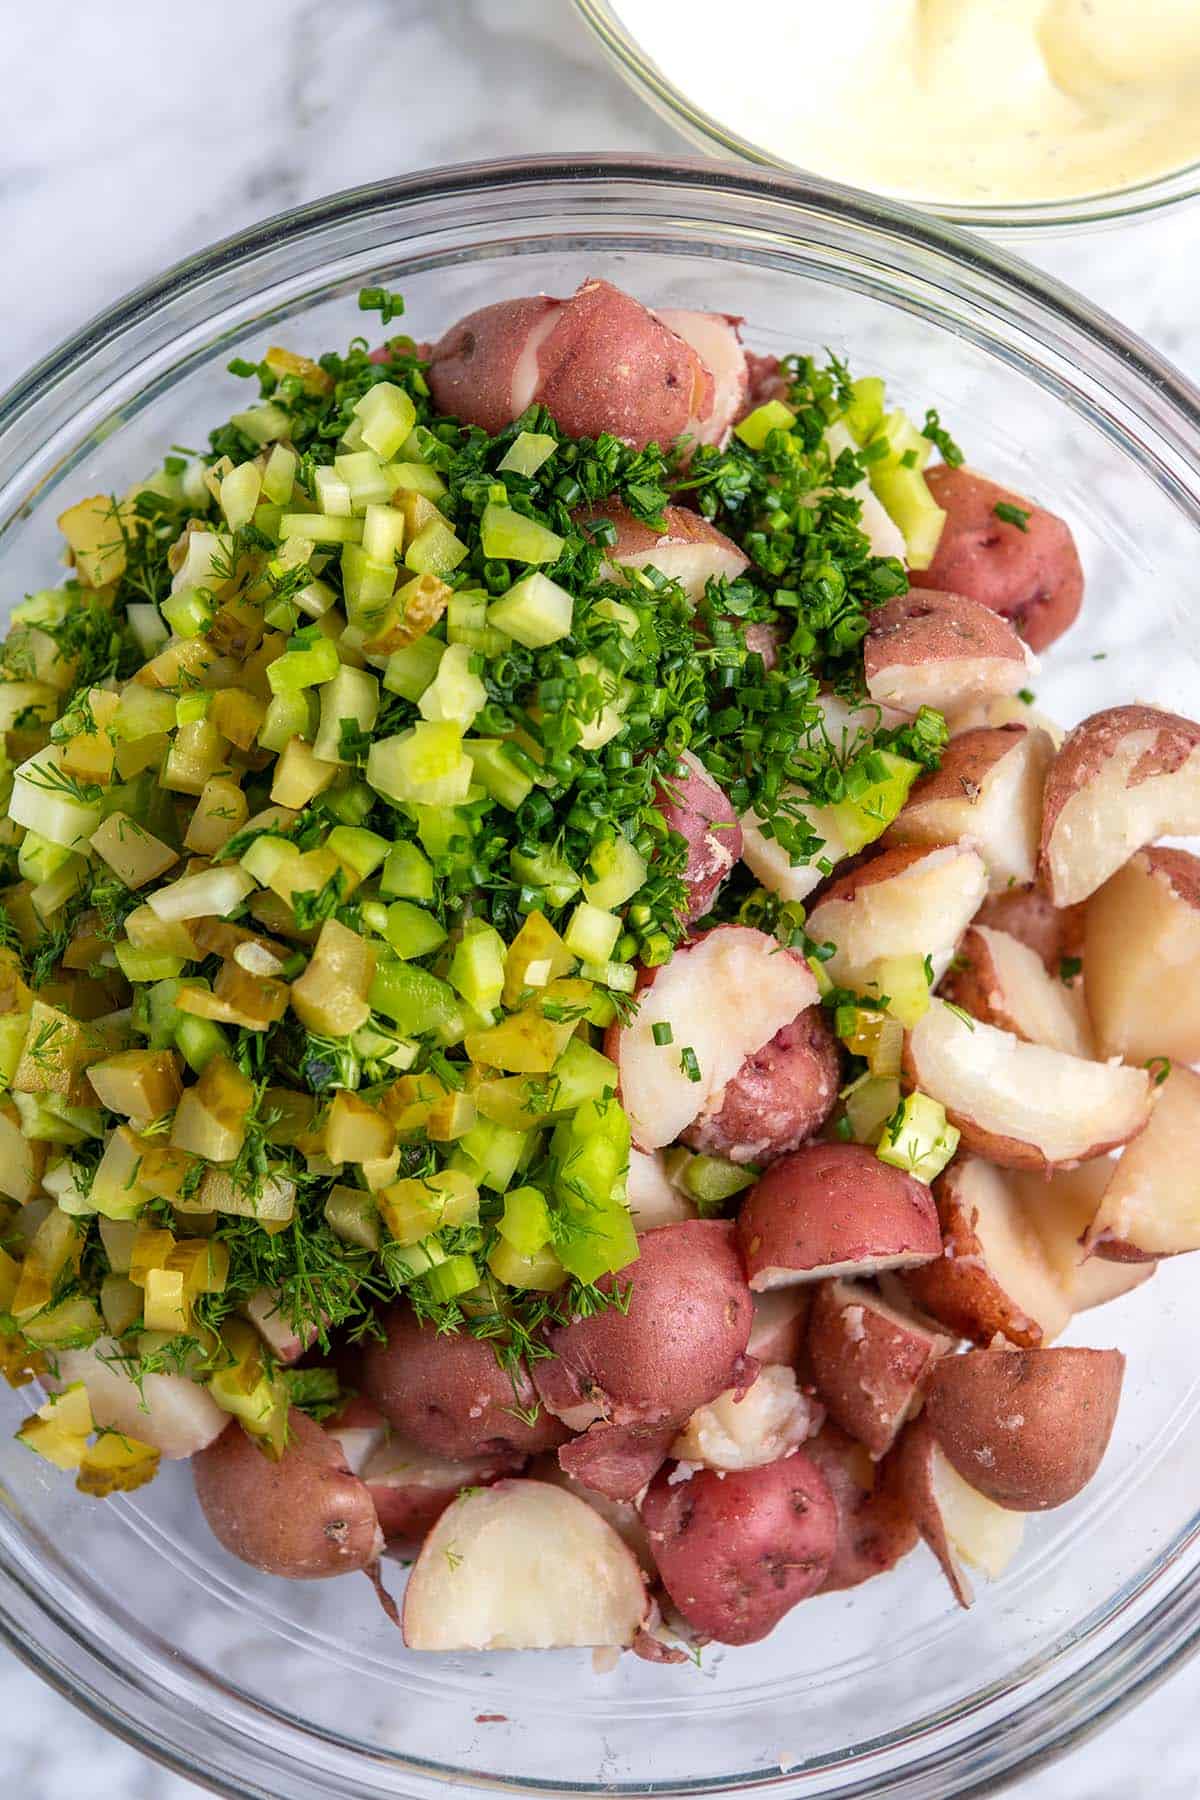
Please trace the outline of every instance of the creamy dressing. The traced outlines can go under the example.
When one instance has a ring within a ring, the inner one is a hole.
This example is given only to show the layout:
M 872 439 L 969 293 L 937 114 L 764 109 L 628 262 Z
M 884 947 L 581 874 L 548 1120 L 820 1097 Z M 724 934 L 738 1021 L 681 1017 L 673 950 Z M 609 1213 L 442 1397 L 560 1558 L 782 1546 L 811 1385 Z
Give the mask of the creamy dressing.
M 1107 192 L 1171 172 L 1200 158 L 1200 0 L 737 0 L 614 0 L 616 13 L 672 83 L 719 122 L 779 158 L 850 183 L 915 199 L 970 204 L 1047 201 Z

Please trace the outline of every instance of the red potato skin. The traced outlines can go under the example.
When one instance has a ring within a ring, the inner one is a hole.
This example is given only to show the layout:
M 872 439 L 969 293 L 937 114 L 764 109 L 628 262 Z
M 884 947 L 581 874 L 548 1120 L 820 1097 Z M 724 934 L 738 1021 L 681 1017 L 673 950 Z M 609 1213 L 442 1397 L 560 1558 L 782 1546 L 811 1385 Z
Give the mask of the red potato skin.
M 927 1387 L 926 1416 L 935 1439 L 961 1477 L 1000 1506 L 1019 1511 L 1045 1510 L 1066 1503 L 1084 1489 L 1100 1465 L 1115 1422 L 1126 1360 L 1120 1351 L 1058 1347 L 1036 1350 L 976 1350 L 943 1360 L 932 1373 Z
M 966 595 L 1008 619 L 1026 643 L 1037 652 L 1045 649 L 1068 629 L 1079 614 L 1084 590 L 1083 570 L 1070 528 L 1056 515 L 972 471 L 941 464 L 926 471 L 926 479 L 935 502 L 947 515 L 939 545 L 929 568 L 909 572 L 913 586 Z M 997 503 L 1018 507 L 1029 515 L 1024 530 L 995 515 Z
M 542 295 L 499 302 L 474 311 L 455 323 L 432 347 L 428 379 L 436 408 L 494 434 L 511 421 L 513 414 L 511 397 L 514 372 L 531 332 L 544 323 L 563 303 Z
M 889 601 L 871 616 L 870 629 L 864 643 L 864 673 L 869 692 L 872 681 L 889 668 L 971 658 L 1010 660 L 1023 669 L 1027 663 L 1021 638 L 1008 621 L 990 607 L 959 593 L 941 592 L 922 582 L 919 588 Z
M 741 415 L 748 387 L 747 356 L 740 337 L 741 315 L 661 308 L 655 313 L 660 321 L 689 344 L 713 378 L 712 402 L 706 419 L 690 421 L 690 428 L 699 443 L 723 445 L 735 419 Z
M 882 1309 L 875 1294 L 860 1283 L 821 1282 L 814 1297 L 808 1332 L 809 1365 L 818 1394 L 833 1421 L 865 1447 L 873 1458 L 881 1458 L 890 1449 L 904 1423 L 920 1405 L 925 1380 L 937 1358 L 951 1348 L 950 1340 L 912 1321 L 900 1320 Z
M 534 1382 L 546 1407 L 560 1416 L 590 1406 L 599 1419 L 646 1434 L 676 1426 L 728 1388 L 747 1387 L 758 1367 L 745 1353 L 752 1321 L 752 1300 L 738 1259 L 733 1226 L 725 1221 L 690 1220 L 653 1229 L 640 1237 L 640 1259 L 613 1277 L 603 1276 L 597 1285 L 606 1292 L 614 1279 L 632 1288 L 627 1311 L 614 1308 L 544 1332 L 551 1355 L 533 1363 Z
M 674 1425 L 663 1431 L 641 1433 L 599 1422 L 560 1447 L 557 1460 L 561 1469 L 588 1488 L 614 1501 L 631 1501 L 640 1493 L 664 1462 L 675 1434 Z
M 1036 884 L 1030 884 L 987 898 L 973 922 L 1004 931 L 1026 945 L 1038 955 L 1049 973 L 1059 977 L 1063 958 L 1076 958 L 1082 955 L 1084 924 L 1082 905 L 1058 910 Z
M 939 767 L 920 777 L 911 789 L 901 816 L 917 812 L 923 805 L 953 799 L 974 799 L 978 789 L 995 767 L 1027 734 L 1027 727 L 1018 723 L 1009 723 L 1001 726 L 971 728 L 955 736 L 943 751 Z
M 749 559 L 731 539 L 697 513 L 682 505 L 668 505 L 662 510 L 663 528 L 659 529 L 648 526 L 619 502 L 612 499 L 577 510 L 573 516 L 585 529 L 603 519 L 614 525 L 617 534 L 613 543 L 605 548 L 605 562 L 616 570 L 632 559 L 654 561 L 654 552 L 683 547 L 710 551 L 714 571 L 732 581 L 749 566 Z M 698 590 L 687 590 L 694 604 L 703 597 L 703 587 Z
M 786 403 L 789 391 L 789 381 L 778 358 L 773 355 L 747 351 L 747 366 L 748 388 L 744 408 L 740 416 L 745 416 L 770 400 L 781 400 Z
M 861 889 L 895 877 L 931 854 L 934 847 L 929 845 L 898 845 L 867 851 L 856 859 L 846 859 L 851 866 L 841 868 L 833 878 L 816 889 L 807 904 L 810 916 L 818 904 L 829 900 L 852 901 Z
M 265 1572 L 293 1579 L 321 1579 L 366 1568 L 377 1561 L 383 1543 L 380 1523 L 366 1486 L 349 1470 L 336 1440 L 295 1408 L 289 1414 L 289 1442 L 279 1462 L 271 1461 L 235 1420 L 210 1446 L 191 1457 L 197 1498 L 212 1533 L 230 1554 Z
M 835 1104 L 841 1079 L 841 1051 L 819 1003 L 807 1009 L 746 1061 L 723 1091 L 721 1109 L 703 1115 L 682 1134 L 682 1142 L 694 1150 L 725 1157 L 736 1162 L 769 1163 L 794 1150 L 819 1130 Z
M 919 1533 L 903 1502 L 874 1467 L 865 1449 L 832 1421 L 827 1421 L 817 1436 L 805 1442 L 804 1453 L 824 1475 L 836 1508 L 838 1532 L 834 1556 L 819 1593 L 843 1591 L 889 1571 L 915 1547 Z
M 926 1543 L 936 1558 L 959 1605 L 968 1610 L 973 1603 L 973 1592 L 965 1571 L 951 1544 L 934 1490 L 932 1462 L 936 1441 L 927 1417 L 923 1414 L 906 1426 L 893 1449 L 879 1468 L 878 1479 L 880 1492 L 913 1521 L 915 1530 Z
M 682 837 L 687 847 L 687 861 L 682 877 L 688 896 L 684 918 L 689 924 L 709 911 L 719 890 L 742 853 L 743 837 L 737 814 L 721 788 L 694 757 L 680 759 L 686 773 L 661 779 L 655 790 L 655 803 L 669 829 Z
M 842 1143 L 811 1143 L 774 1163 L 750 1191 L 737 1221 L 739 1243 L 751 1287 L 760 1272 L 775 1268 L 814 1271 L 839 1264 L 870 1263 L 881 1257 L 910 1253 L 929 1260 L 941 1253 L 942 1243 L 935 1204 L 928 1188 L 908 1175 L 881 1162 L 868 1147 Z
M 362 1355 L 362 1382 L 365 1392 L 398 1431 L 432 1453 L 456 1460 L 483 1457 L 519 1458 L 557 1447 L 568 1435 L 558 1421 L 542 1408 L 532 1425 L 514 1414 L 535 1405 L 537 1397 L 527 1371 L 522 1367 L 515 1381 L 500 1367 L 491 1344 L 462 1332 L 445 1334 L 419 1322 L 408 1305 L 395 1305 L 383 1317 L 386 1339 L 365 1344 Z
M 974 1230 L 976 1214 L 959 1187 L 965 1165 L 952 1164 L 936 1182 L 933 1190 L 944 1241 L 943 1254 L 932 1262 L 902 1273 L 900 1280 L 916 1304 L 959 1337 L 986 1346 L 998 1335 L 1023 1348 L 1038 1348 L 1044 1339 L 1041 1326 L 1017 1307 L 988 1268 L 981 1244 Z
M 719 1642 L 738 1646 L 762 1640 L 791 1608 L 818 1591 L 830 1570 L 837 1547 L 838 1515 L 825 1478 L 803 1451 L 777 1462 L 720 1476 L 712 1470 L 698 1470 L 686 1481 L 670 1484 L 664 1470 L 653 1480 L 641 1507 L 659 1574 L 674 1605 L 693 1629 Z
M 421 1540 L 460 1493 L 459 1487 L 449 1488 L 394 1487 L 378 1483 L 368 1483 L 368 1491 L 375 1506 L 380 1525 L 388 1544 L 411 1544 Z

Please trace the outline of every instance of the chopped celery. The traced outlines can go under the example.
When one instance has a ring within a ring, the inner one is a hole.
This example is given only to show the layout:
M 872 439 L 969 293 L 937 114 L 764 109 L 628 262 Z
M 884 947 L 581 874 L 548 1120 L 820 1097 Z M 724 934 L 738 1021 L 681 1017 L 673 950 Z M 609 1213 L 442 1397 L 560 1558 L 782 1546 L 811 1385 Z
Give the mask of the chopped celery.
M 464 741 L 464 749 L 472 762 L 475 781 L 510 811 L 516 811 L 533 789 L 533 780 L 514 762 L 506 740 L 495 738 L 474 738 Z
M 511 472 L 528 477 L 535 475 L 558 447 L 555 439 L 547 434 L 529 432 L 523 430 L 516 437 L 497 466 L 498 473 Z
M 858 445 L 865 444 L 882 422 L 884 417 L 885 383 L 880 377 L 865 377 L 851 383 L 851 400 L 841 416 L 852 437 Z
M 553 1292 L 563 1285 L 567 1278 L 567 1271 L 553 1250 L 547 1244 L 530 1257 L 523 1256 L 501 1237 L 496 1242 L 488 1255 L 488 1267 L 494 1278 L 509 1287 L 538 1291 Z
M 308 689 L 274 695 L 268 705 L 263 722 L 257 734 L 257 741 L 261 747 L 279 754 L 293 738 L 308 736 L 313 730 L 316 701 Z
M 460 1017 L 458 1000 L 449 985 L 422 968 L 398 960 L 379 964 L 369 991 L 370 1007 L 393 1021 L 400 1033 L 407 1037 L 417 1037 L 431 1033 L 442 1034 Z
M 895 1113 L 901 1102 L 900 1084 L 896 1078 L 868 1073 L 852 1085 L 843 1096 L 846 1117 L 855 1142 L 862 1144 L 876 1144 L 887 1121 Z
M 880 502 L 904 535 L 908 565 L 917 570 L 928 568 L 934 559 L 947 515 L 936 503 L 923 474 L 918 468 L 899 466 L 894 468 L 870 469 L 871 486 Z
M 406 961 L 425 956 L 445 942 L 448 933 L 432 912 L 405 900 L 395 900 L 386 910 L 385 935 L 390 946 L 397 956 Z
M 414 702 L 418 701 L 435 676 L 447 647 L 445 643 L 426 634 L 390 653 L 383 677 L 383 685 L 386 690 Z
M 510 866 L 514 875 L 521 883 L 544 891 L 548 906 L 557 907 L 566 905 L 580 889 L 580 878 L 563 859 L 546 849 L 534 854 L 515 848 L 510 854 Z
M 775 430 L 790 431 L 795 421 L 796 414 L 780 400 L 772 400 L 761 405 L 743 418 L 734 428 L 734 435 L 751 450 L 757 451 L 763 448 L 770 433 Z
M 875 1150 L 879 1160 L 910 1173 L 919 1180 L 929 1184 L 948 1165 L 957 1150 L 960 1135 L 958 1130 L 947 1122 L 945 1111 L 942 1105 L 918 1090 L 907 1096 L 885 1125 Z
M 532 1139 L 528 1131 L 500 1124 L 486 1118 L 481 1118 L 458 1140 L 457 1153 L 468 1166 L 478 1185 L 504 1194 L 529 1148 Z
M 401 841 L 389 849 L 380 877 L 380 892 L 385 896 L 428 902 L 434 899 L 435 887 L 432 865 L 419 847 L 411 842 Z
M 618 1073 L 615 1063 L 578 1037 L 572 1037 L 551 1071 L 553 1110 L 556 1114 L 574 1110 L 586 1101 L 598 1100 L 617 1091 Z
M 276 442 L 271 449 L 263 472 L 262 491 L 268 501 L 282 507 L 291 501 L 298 462 L 297 453 L 288 445 Z
M 214 1057 L 228 1054 L 229 1041 L 221 1026 L 213 1021 L 185 1014 L 179 1014 L 174 1025 L 174 1040 L 185 1062 L 194 1073 L 201 1074 Z
M 564 540 L 548 528 L 508 507 L 492 502 L 485 507 L 481 521 L 481 537 L 483 553 L 487 558 L 531 564 L 556 562 L 564 547 Z
M 374 564 L 392 567 L 394 584 L 395 560 L 402 550 L 405 536 L 405 521 L 402 512 L 388 504 L 375 502 L 367 506 L 364 515 L 362 547 L 364 553 Z
M 373 560 L 362 545 L 348 544 L 343 548 L 341 563 L 344 594 L 348 615 L 352 624 L 367 634 L 373 634 L 381 619 L 385 617 L 396 588 L 397 572 L 395 563 L 389 559 L 380 563 Z
M 429 721 L 451 721 L 466 730 L 487 702 L 487 690 L 479 676 L 471 671 L 472 652 L 463 644 L 450 644 L 440 659 L 434 679 L 423 691 L 417 704 L 422 717 Z
M 728 1201 L 754 1184 L 757 1176 L 754 1171 L 712 1155 L 698 1154 L 688 1158 L 677 1179 L 677 1184 L 695 1202 L 702 1217 L 716 1216 L 724 1211 Z
M 264 445 L 275 440 L 290 438 L 291 431 L 291 415 L 281 407 L 271 402 L 265 402 L 232 415 L 230 422 L 255 444 Z
M 388 841 L 375 833 L 360 827 L 339 825 L 330 832 L 326 846 L 340 861 L 348 866 L 362 880 L 367 879 L 385 860 L 389 853 Z
M 285 543 L 289 538 L 304 538 L 315 544 L 348 544 L 361 542 L 363 527 L 361 518 L 331 516 L 313 513 L 283 513 L 279 522 L 279 539 Z
M 220 486 L 220 505 L 230 530 L 239 530 L 253 518 L 262 488 L 262 473 L 255 463 L 247 462 L 236 467 L 222 479 Z
M 267 679 L 273 695 L 288 694 L 329 682 L 337 675 L 341 666 L 334 643 L 328 638 L 317 636 L 314 640 L 301 647 L 287 650 L 267 667 Z M 306 629 L 315 632 L 317 627 L 310 627 Z
M 871 992 L 887 997 L 886 1012 L 906 1030 L 914 1026 L 930 1007 L 929 975 L 924 959 L 916 954 L 878 959 L 867 971 L 866 986 Z
M 564 1267 L 580 1281 L 593 1281 L 601 1275 L 622 1269 L 638 1257 L 637 1237 L 623 1195 L 629 1160 L 630 1139 L 628 1118 L 613 1100 L 585 1101 L 571 1118 L 557 1125 L 552 1140 L 552 1155 L 556 1161 L 555 1200 L 564 1228 L 554 1247 Z
M 354 510 L 349 486 L 333 466 L 320 466 L 315 469 L 313 479 L 316 499 L 320 513 L 333 518 L 349 518 Z
M 503 1213 L 497 1225 L 501 1235 L 522 1257 L 532 1257 L 548 1243 L 551 1233 L 550 1215 L 544 1194 L 534 1186 L 524 1186 L 509 1190 L 505 1195 Z
M 386 507 L 394 490 L 377 455 L 369 449 L 335 455 L 333 467 L 336 475 L 345 486 L 350 496 L 352 512 L 366 515 L 372 507 Z M 366 536 L 366 525 L 364 520 L 364 543 Z
M 437 501 L 447 493 L 446 483 L 432 466 L 426 463 L 411 461 L 395 461 L 385 464 L 385 472 L 392 485 L 392 495 L 401 490 L 417 494 L 431 501 Z
M 313 747 L 313 754 L 327 763 L 348 763 L 355 760 L 343 750 L 343 726 L 349 724 L 355 734 L 369 734 L 375 723 L 379 708 L 379 683 L 377 677 L 369 672 L 343 665 L 319 691 L 320 721 Z
M 622 921 L 618 915 L 595 906 L 585 900 L 577 903 L 564 935 L 564 944 L 574 955 L 587 962 L 604 963 L 610 957 L 622 930 Z
M 451 721 L 426 721 L 412 727 L 406 732 L 371 744 L 365 773 L 368 784 L 384 797 L 399 803 L 413 802 L 428 805 L 454 805 L 465 800 L 473 773 L 471 761 L 462 750 L 462 731 Z
M 448 523 L 440 515 L 422 526 L 410 540 L 404 554 L 404 564 L 416 574 L 443 577 L 455 570 L 468 554 L 468 548 L 456 535 Z
M 593 844 L 589 864 L 592 874 L 584 878 L 583 889 L 586 900 L 596 908 L 615 909 L 632 899 L 645 882 L 648 870 L 645 860 L 623 835 L 617 834 L 614 838 Z
M 42 838 L 70 849 L 76 849 L 91 836 L 101 822 L 100 790 L 82 786 L 63 771 L 63 748 L 51 743 L 19 765 L 14 772 L 7 817 L 15 824 L 37 831 Z
M 572 629 L 573 599 L 567 591 L 539 571 L 534 571 L 518 582 L 488 608 L 488 622 L 527 648 L 537 650 L 570 635 Z M 545 557 L 535 560 L 552 560 Z
M 356 403 L 354 410 L 361 426 L 363 443 L 384 462 L 390 461 L 406 441 L 416 422 L 416 409 L 409 395 L 402 388 L 384 380 L 369 388 Z
M 477 1285 L 479 1281 L 479 1270 L 470 1256 L 457 1254 L 448 1257 L 424 1277 L 423 1286 L 433 1299 L 440 1302 L 450 1302 Z
M 830 818 L 842 843 L 844 854 L 854 854 L 881 835 L 903 807 L 913 783 L 921 773 L 921 764 L 888 751 L 873 750 L 850 767 L 846 781 L 847 798 L 828 807 Z
M 504 986 L 506 945 L 494 927 L 481 920 L 468 920 L 453 954 L 448 972 L 449 982 L 470 1004 L 482 1012 L 489 1012 L 499 1005 Z

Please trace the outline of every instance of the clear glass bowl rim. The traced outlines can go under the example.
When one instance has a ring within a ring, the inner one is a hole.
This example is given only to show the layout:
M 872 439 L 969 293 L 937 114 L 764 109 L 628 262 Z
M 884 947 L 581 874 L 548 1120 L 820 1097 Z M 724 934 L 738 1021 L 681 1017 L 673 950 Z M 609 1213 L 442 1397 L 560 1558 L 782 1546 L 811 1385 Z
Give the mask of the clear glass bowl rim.
M 1039 202 L 1001 202 L 979 205 L 933 199 L 913 203 L 946 221 L 987 231 L 1059 233 L 1138 220 L 1200 194 L 1200 164 L 1198 160 L 1160 176 L 1100 193 Z M 734 131 L 672 83 L 617 17 L 609 0 L 573 0 L 575 7 L 627 82 L 663 117 L 699 148 L 725 158 L 732 156 L 758 166 L 796 175 L 807 172 Z
M 16 523 L 37 491 L 11 472 L 23 445 L 61 433 L 64 399 L 90 398 L 141 361 L 140 349 L 161 351 L 184 326 L 196 327 L 211 278 L 261 268 L 271 252 L 321 241 L 323 234 L 433 203 L 478 208 L 458 224 L 484 219 L 487 199 L 518 211 L 522 197 L 612 194 L 612 205 L 643 199 L 648 220 L 735 223 L 738 204 L 760 201 L 778 235 L 789 207 L 804 231 L 886 233 L 896 258 L 933 264 L 944 290 L 976 309 L 983 298 L 1018 321 L 1047 356 L 1086 366 L 1091 389 L 1058 386 L 1061 397 L 1131 445 L 1122 409 L 1146 434 L 1136 459 L 1200 526 L 1200 389 L 1106 313 L 1011 255 L 914 209 L 818 179 L 694 161 L 616 155 L 568 160 L 537 157 L 447 166 L 338 193 L 280 214 L 205 249 L 134 291 L 82 327 L 0 397 L 0 531 Z M 998 1715 L 1012 1694 L 980 1696 L 970 1734 L 920 1752 L 900 1770 L 838 1786 L 839 1800 L 887 1794 L 898 1800 L 990 1794 L 1070 1748 L 1124 1712 L 1200 1647 L 1200 1517 L 1199 1512 L 1178 1534 L 1141 1591 L 1119 1595 L 1105 1628 L 1135 1609 L 1136 1616 L 1064 1675 Z M 6 1553 L 0 1555 L 0 1641 L 85 1713 L 166 1767 L 236 1800 L 294 1792 L 298 1800 L 322 1800 L 334 1790 L 309 1786 L 302 1762 L 304 1731 L 275 1732 L 270 1743 L 215 1724 L 188 1703 L 152 1686 L 137 1663 L 120 1664 L 85 1640 L 66 1609 L 49 1600 Z M 813 1791 L 777 1769 L 752 1771 L 702 1792 Z M 463 1771 L 397 1759 L 393 1767 L 423 1796 L 440 1792 Z M 1174 1565 L 1178 1578 L 1158 1599 L 1137 1611 L 1135 1604 Z M 204 1752 L 218 1742 L 227 1756 L 233 1737 L 241 1760 L 217 1771 Z M 640 1781 L 617 1791 L 668 1795 L 699 1790 Z M 593 1784 L 531 1783 L 542 1794 L 596 1793 Z M 511 1783 L 471 1774 L 471 1791 L 511 1790 Z M 293 1768 L 292 1787 L 262 1786 Z M 652 211 L 649 201 L 672 202 L 667 213 Z

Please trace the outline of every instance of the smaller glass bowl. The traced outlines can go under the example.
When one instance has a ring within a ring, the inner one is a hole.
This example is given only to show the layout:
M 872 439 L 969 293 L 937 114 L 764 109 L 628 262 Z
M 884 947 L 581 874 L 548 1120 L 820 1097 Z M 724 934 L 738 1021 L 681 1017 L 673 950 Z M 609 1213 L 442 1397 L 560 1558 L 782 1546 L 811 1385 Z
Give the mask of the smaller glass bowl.
M 1126 223 L 1151 216 L 1200 194 L 1200 160 L 1161 176 L 1113 190 L 1043 202 L 1005 202 L 988 205 L 930 199 L 915 200 L 899 191 L 880 189 L 890 199 L 918 207 L 956 224 L 986 231 L 1023 234 L 1027 253 L 1034 249 L 1027 234 L 1058 235 L 1076 229 Z M 734 157 L 772 171 L 829 178 L 827 171 L 800 166 L 745 138 L 704 109 L 673 84 L 619 18 L 609 0 L 573 0 L 578 11 L 629 84 L 691 142 L 712 156 Z

